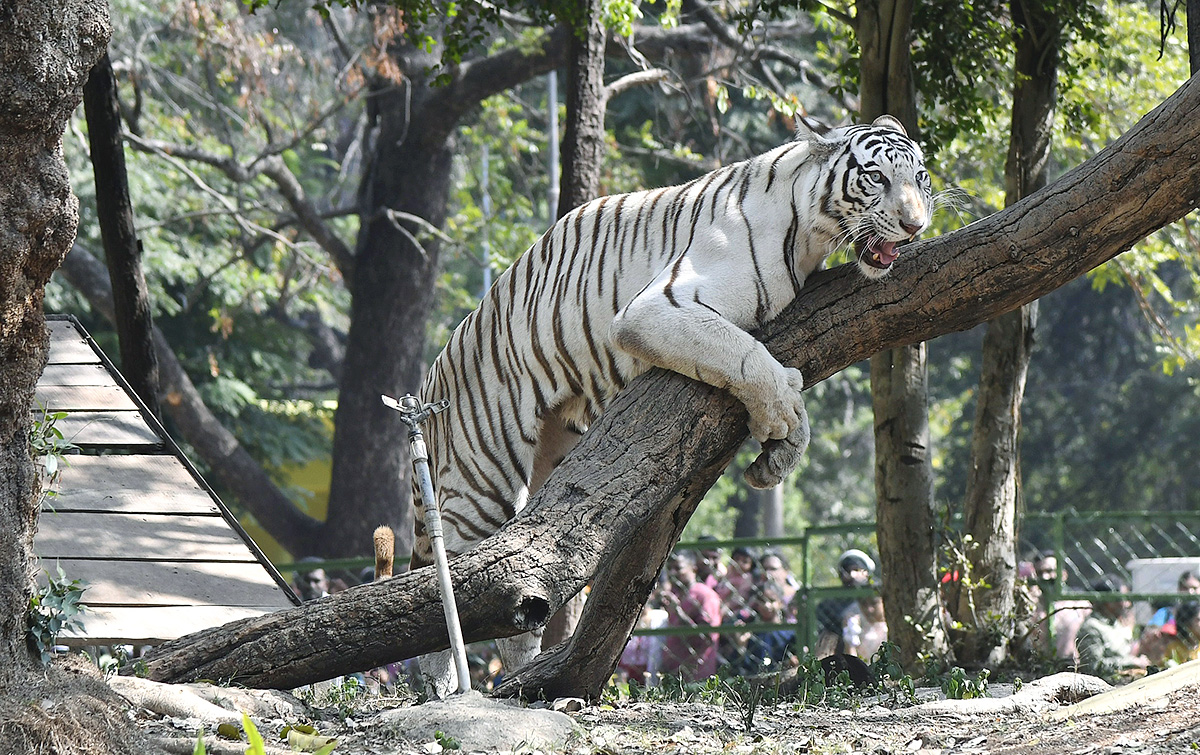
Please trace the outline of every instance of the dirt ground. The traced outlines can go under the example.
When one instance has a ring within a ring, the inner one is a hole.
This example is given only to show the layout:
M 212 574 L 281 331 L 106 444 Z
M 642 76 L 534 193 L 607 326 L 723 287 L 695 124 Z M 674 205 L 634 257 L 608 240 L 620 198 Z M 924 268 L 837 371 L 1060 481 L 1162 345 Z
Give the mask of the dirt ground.
M 711 702 L 613 702 L 568 710 L 578 729 L 564 741 L 537 749 L 519 746 L 514 753 L 601 755 L 654 752 L 658 755 L 862 753 L 868 755 L 903 753 L 974 755 L 984 753 L 1138 755 L 1178 754 L 1200 750 L 1200 685 L 1192 685 L 1151 701 L 1106 714 L 1085 714 L 1055 722 L 1046 712 L 984 712 L 977 709 L 1005 698 L 1012 689 L 994 684 L 984 701 L 953 702 L 966 707 L 977 706 L 976 712 L 937 710 L 936 690 L 918 690 L 918 697 L 932 702 L 896 708 L 885 707 L 879 698 L 856 699 L 847 707 L 805 706 L 789 703 L 757 706 L 747 731 L 747 706 L 734 700 Z M 0 755 L 123 753 L 193 753 L 199 727 L 204 724 L 206 752 L 213 755 L 247 752 L 246 744 L 216 737 L 216 723 L 184 714 L 168 715 L 124 702 L 87 669 L 69 667 L 15 690 L 0 690 Z M 330 701 L 313 698 L 298 717 L 293 711 L 284 718 L 259 717 L 257 724 L 266 744 L 265 755 L 292 752 L 278 736 L 287 724 L 312 723 L 320 733 L 338 739 L 335 755 L 432 755 L 454 751 L 454 742 L 443 737 L 413 741 L 395 727 L 379 722 L 382 710 L 416 703 L 411 695 Z M 1048 701 L 1047 711 L 1062 708 L 1057 701 Z M 500 752 L 494 748 L 469 752 Z
M 919 707 L 891 710 L 877 705 L 843 709 L 820 707 L 799 709 L 793 704 L 771 705 L 758 710 L 747 734 L 740 705 L 647 702 L 589 706 L 571 714 L 582 731 L 560 748 L 543 753 L 651 753 L 678 755 L 729 753 L 736 755 L 854 753 L 889 755 L 900 753 L 973 755 L 991 753 L 1042 755 L 1078 754 L 1117 755 L 1160 755 L 1186 753 L 1200 749 L 1200 686 L 1191 686 L 1154 703 L 1104 715 L 1090 715 L 1060 723 L 1036 713 L 975 714 L 927 711 Z M 349 753 L 436 753 L 436 742 L 398 746 L 389 732 L 371 730 L 369 724 L 347 734 L 343 741 Z

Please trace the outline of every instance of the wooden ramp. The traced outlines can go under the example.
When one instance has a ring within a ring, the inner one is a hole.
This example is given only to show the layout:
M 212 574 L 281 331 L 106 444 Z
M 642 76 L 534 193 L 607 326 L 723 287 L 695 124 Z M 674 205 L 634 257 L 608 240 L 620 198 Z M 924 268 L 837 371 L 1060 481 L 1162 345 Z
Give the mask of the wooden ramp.
M 35 542 L 43 584 L 46 571 L 57 576 L 56 564 L 68 576 L 86 582 L 84 630 L 59 638 L 66 645 L 156 644 L 205 628 L 295 605 L 299 602 L 287 584 L 149 413 L 74 318 L 50 316 L 51 345 L 49 362 L 37 387 L 38 408 L 70 413 L 55 425 L 81 452 L 68 457 L 54 496 L 44 502 Z

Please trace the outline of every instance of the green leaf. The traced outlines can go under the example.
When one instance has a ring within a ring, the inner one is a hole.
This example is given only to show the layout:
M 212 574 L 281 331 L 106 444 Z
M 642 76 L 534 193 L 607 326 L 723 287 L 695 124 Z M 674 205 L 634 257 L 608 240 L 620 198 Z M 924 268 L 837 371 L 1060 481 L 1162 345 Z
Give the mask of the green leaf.
M 718 110 L 721 114 L 725 114 L 730 109 L 730 101 L 727 87 L 723 85 L 718 87 L 716 95 L 716 105 Z
M 247 755 L 265 755 L 265 744 L 255 725 L 246 713 L 242 713 L 243 728 L 246 734 L 249 745 L 247 749 Z

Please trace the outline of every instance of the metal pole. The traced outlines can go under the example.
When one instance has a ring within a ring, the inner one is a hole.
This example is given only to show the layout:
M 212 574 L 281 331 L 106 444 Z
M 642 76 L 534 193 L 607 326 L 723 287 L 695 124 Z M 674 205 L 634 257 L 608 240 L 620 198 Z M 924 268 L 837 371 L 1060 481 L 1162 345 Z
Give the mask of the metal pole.
M 483 282 L 481 298 L 485 295 L 492 285 L 492 268 L 490 250 L 490 225 L 492 218 L 492 205 L 490 193 L 490 173 L 489 169 L 490 155 L 488 144 L 484 142 L 482 152 L 482 189 L 483 235 Z
M 430 416 L 448 408 L 449 402 L 445 400 L 432 404 L 422 404 L 418 398 L 409 394 L 398 400 L 386 395 L 381 396 L 383 403 L 401 414 L 401 419 L 408 426 L 413 468 L 419 482 L 424 509 L 425 523 L 432 547 L 453 659 L 456 667 L 459 694 L 471 690 L 471 683 L 465 647 L 451 580 L 445 548 L 439 509 L 435 498 L 428 462 L 428 452 L 419 425 Z
M 556 71 L 550 71 L 547 75 L 549 128 L 548 139 L 548 170 L 549 174 L 548 207 L 549 224 L 552 225 L 558 217 L 558 209 L 560 189 L 559 174 L 559 151 L 557 75 Z

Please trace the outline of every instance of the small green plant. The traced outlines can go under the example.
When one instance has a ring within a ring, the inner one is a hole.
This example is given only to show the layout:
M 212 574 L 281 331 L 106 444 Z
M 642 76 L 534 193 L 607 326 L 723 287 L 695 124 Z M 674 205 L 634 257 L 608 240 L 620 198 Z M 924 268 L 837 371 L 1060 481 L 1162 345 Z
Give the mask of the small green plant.
M 80 614 L 86 609 L 80 602 L 85 588 L 81 580 L 67 578 L 61 567 L 57 567 L 57 578 L 46 572 L 47 584 L 41 588 L 30 598 L 29 613 L 29 639 L 34 648 L 39 652 L 43 665 L 49 665 L 60 634 L 68 630 L 85 628 Z
M 974 679 L 970 678 L 965 670 L 957 666 L 952 668 L 941 684 L 942 690 L 948 699 L 975 699 L 987 696 L 987 682 L 990 672 L 986 669 L 982 669 Z
M 255 725 L 246 713 L 242 712 L 242 718 L 243 730 L 245 731 L 248 743 L 246 755 L 265 755 L 265 744 Z
M 801 707 L 813 706 L 830 702 L 831 687 L 827 685 L 825 671 L 820 659 L 813 655 L 806 653 L 800 660 L 800 664 L 797 670 L 797 684 L 795 692 L 796 703 Z M 833 690 L 833 696 L 838 697 L 839 693 Z M 834 687 L 842 682 L 836 680 Z M 848 675 L 844 681 L 849 684 Z
M 439 730 L 435 730 L 435 740 L 443 749 L 450 750 L 457 750 L 461 749 L 461 743 L 455 738 Z
M 745 677 L 739 676 L 731 677 L 723 682 L 725 706 L 735 708 L 743 725 L 744 732 L 748 735 L 752 733 L 754 718 L 759 707 L 764 702 L 775 702 L 778 698 L 779 676 L 775 674 L 767 677 Z
M 875 653 L 869 666 L 876 683 L 876 687 L 878 691 L 888 694 L 893 705 L 902 704 L 913 704 L 917 702 L 916 687 L 913 679 L 904 669 L 900 659 L 900 650 L 896 644 L 884 641 Z
M 56 423 L 69 415 L 65 412 L 52 412 L 39 402 L 40 415 L 36 415 L 30 433 L 31 453 L 36 461 L 42 468 L 44 475 L 42 489 L 43 501 L 56 496 L 57 492 L 53 487 L 61 475 L 64 464 L 64 456 L 78 448 L 66 439 Z

